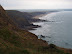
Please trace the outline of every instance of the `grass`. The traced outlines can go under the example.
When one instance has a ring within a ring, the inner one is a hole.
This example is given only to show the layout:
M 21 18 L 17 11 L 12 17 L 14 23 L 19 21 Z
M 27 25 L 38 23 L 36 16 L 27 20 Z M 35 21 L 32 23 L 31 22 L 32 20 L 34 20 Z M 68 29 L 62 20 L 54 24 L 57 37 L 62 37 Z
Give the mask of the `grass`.
M 72 54 L 70 53 L 66 53 L 62 50 L 57 48 L 54 44 L 50 44 L 49 46 L 40 46 L 37 50 L 37 52 L 45 54 Z
M 20 46 L 20 42 L 18 41 L 19 37 L 15 34 L 11 32 L 6 28 L 4 29 L 0 29 L 0 38 L 2 38 L 2 39 L 11 43 L 17 45 L 19 44 Z
M 10 31 L 9 29 L 5 28 L 0 29 L 0 39 L 2 39 L 2 40 L 0 40 L 0 54 L 30 54 L 31 53 L 26 50 L 24 48 L 20 48 L 21 47 L 21 43 L 19 39 L 20 39 L 19 36 L 17 36 L 15 33 L 13 33 L 13 31 Z M 13 44 L 11 45 L 11 44 Z M 13 45 L 13 46 L 12 45 Z M 12 47 L 11 46 L 12 46 Z M 17 49 L 18 48 L 18 49 Z M 16 49 L 16 50 L 15 50 Z
M 29 54 L 31 53 L 26 50 L 22 50 L 16 51 L 17 50 L 11 51 L 7 50 L 9 49 L 0 48 L 0 54 Z

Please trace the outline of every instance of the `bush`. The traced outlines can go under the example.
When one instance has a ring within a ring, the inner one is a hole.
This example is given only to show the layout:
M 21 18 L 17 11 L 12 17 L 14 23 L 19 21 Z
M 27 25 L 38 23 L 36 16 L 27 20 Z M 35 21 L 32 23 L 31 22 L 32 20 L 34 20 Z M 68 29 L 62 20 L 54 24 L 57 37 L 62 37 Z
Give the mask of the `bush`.
M 51 44 L 50 43 L 49 48 L 55 48 L 57 47 L 53 44 Z

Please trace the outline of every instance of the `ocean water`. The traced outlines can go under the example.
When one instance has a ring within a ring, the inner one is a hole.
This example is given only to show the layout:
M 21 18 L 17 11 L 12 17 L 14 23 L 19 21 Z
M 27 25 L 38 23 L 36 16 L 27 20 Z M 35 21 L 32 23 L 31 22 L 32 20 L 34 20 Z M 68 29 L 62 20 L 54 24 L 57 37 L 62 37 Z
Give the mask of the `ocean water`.
M 55 12 L 45 15 L 47 16 L 39 17 L 41 19 L 52 21 L 54 22 L 37 22 L 32 24 L 38 25 L 42 26 L 38 28 L 34 28 L 37 30 L 31 30 L 29 31 L 37 35 L 38 37 L 39 38 L 40 38 L 47 41 L 49 44 L 52 43 L 60 47 L 67 48 L 68 48 L 72 49 L 72 11 L 63 11 L 59 12 Z M 46 36 L 44 38 L 40 37 L 40 35 Z

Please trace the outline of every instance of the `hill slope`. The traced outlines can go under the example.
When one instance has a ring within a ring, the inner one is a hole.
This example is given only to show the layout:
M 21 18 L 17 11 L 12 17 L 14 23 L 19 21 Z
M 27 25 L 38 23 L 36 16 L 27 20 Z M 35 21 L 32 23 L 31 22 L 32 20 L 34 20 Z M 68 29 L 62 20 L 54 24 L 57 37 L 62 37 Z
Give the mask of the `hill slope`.
M 14 10 L 6 10 L 7 13 L 12 20 L 17 24 L 19 28 L 24 29 L 29 29 L 33 28 L 38 27 L 37 25 L 33 25 L 32 22 L 37 21 L 39 21 L 39 19 L 37 20 L 38 19 L 33 19 L 31 14 L 25 12 L 21 12 Z
M 42 40 L 37 38 L 37 36 L 25 30 L 21 30 L 17 28 L 18 27 L 14 25 L 16 25 L 8 16 L 5 11 L 0 4 L 0 54 L 67 54 L 67 52 L 65 52 L 61 49 L 63 48 L 59 48 L 52 44 L 48 45 L 45 41 Z M 70 54 L 72 51 L 65 49 L 64 50 L 69 52 Z

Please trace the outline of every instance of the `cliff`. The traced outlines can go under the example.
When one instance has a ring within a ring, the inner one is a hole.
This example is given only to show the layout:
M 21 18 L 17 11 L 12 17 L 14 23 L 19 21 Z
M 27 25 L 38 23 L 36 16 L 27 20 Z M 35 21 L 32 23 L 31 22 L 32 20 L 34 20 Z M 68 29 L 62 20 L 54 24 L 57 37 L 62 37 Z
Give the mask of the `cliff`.
M 14 21 L 10 18 L 0 4 L 0 54 L 65 54 L 72 53 L 72 51 L 67 49 L 63 49 L 56 46 L 52 44 L 48 45 L 45 41 L 42 40 L 37 38 L 37 36 L 25 30 L 21 30 L 17 28 L 19 27 L 17 27 L 15 22 L 12 22 Z

